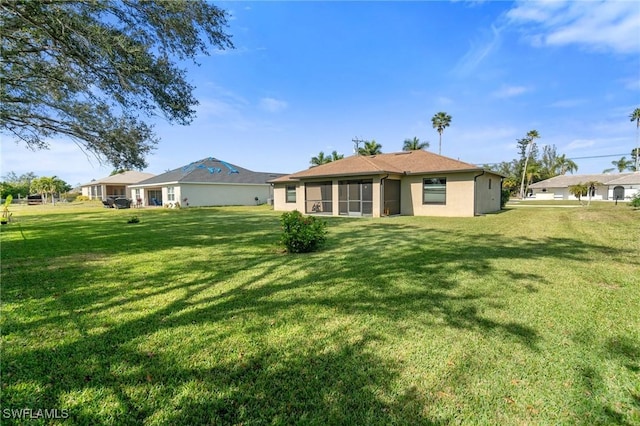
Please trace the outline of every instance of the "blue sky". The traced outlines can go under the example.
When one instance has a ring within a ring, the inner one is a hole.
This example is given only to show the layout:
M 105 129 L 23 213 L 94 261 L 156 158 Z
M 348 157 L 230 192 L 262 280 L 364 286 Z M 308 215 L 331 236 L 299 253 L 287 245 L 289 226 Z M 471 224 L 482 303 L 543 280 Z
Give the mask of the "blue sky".
M 430 142 L 430 151 L 438 153 L 438 135 L 431 125 L 431 117 L 440 110 L 452 115 L 452 125 L 444 131 L 441 154 L 475 164 L 506 162 L 516 157 L 516 140 L 534 128 L 540 133 L 539 145 L 554 145 L 570 158 L 619 155 L 615 157 L 577 159 L 578 173 L 598 173 L 636 146 L 636 130 L 628 115 L 640 105 L 640 1 L 515 2 L 335 2 L 233 2 L 215 3 L 231 13 L 228 30 L 237 49 L 199 57 L 200 67 L 187 64 L 190 80 L 196 87 L 198 117 L 189 127 L 173 126 L 158 120 L 155 129 L 162 140 L 149 159 L 148 173 L 161 173 L 210 156 L 256 171 L 291 173 L 308 167 L 310 158 L 320 151 L 353 154 L 353 138 L 376 140 L 385 152 L 401 151 L 403 140 L 414 136 Z M 107 176 L 112 168 L 81 152 L 71 141 L 51 140 L 52 150 L 33 153 L 2 135 L 2 174 L 33 172 L 39 176 L 56 175 L 72 185 Z

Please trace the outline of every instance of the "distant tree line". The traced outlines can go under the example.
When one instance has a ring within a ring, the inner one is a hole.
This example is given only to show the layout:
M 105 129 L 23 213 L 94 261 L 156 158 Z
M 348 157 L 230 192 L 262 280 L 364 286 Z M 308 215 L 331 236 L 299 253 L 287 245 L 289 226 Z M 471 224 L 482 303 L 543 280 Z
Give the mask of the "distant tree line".
M 0 184 L 1 199 L 6 199 L 10 194 L 14 200 L 25 198 L 29 195 L 37 194 L 42 196 L 44 203 L 51 197 L 52 203 L 54 195 L 62 194 L 71 191 L 72 187 L 64 181 L 56 176 L 48 177 L 38 177 L 32 172 L 18 175 L 13 171 L 2 177 Z
M 558 154 L 556 145 L 543 145 L 541 151 L 535 140 L 541 138 L 537 130 L 530 130 L 523 138 L 517 139 L 517 147 L 518 157 L 510 161 L 506 161 L 496 164 L 484 165 L 484 168 L 495 171 L 505 176 L 503 183 L 503 188 L 510 191 L 511 195 L 524 195 L 531 184 L 543 180 L 556 176 L 578 171 L 578 165 L 564 154 Z

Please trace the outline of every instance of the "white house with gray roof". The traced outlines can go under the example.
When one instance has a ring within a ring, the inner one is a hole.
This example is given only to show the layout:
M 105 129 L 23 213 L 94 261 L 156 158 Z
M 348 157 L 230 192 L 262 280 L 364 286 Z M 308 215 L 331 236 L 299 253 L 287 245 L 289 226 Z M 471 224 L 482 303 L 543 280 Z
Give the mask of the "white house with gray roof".
M 529 186 L 529 190 L 532 191 L 531 197 L 540 200 L 558 199 L 565 200 L 575 200 L 576 198 L 570 193 L 568 188 L 573 185 L 595 182 L 596 184 L 591 195 L 591 200 L 629 201 L 636 193 L 640 192 L 640 172 L 632 172 L 630 173 L 605 174 L 567 175 L 561 175 L 535 183 Z
M 90 199 L 105 200 L 109 198 L 127 197 L 131 185 L 153 177 L 153 174 L 136 171 L 125 171 L 100 179 L 81 185 L 81 194 L 90 198 Z
M 183 207 L 235 205 L 253 205 L 266 203 L 273 198 L 272 186 L 267 181 L 280 177 L 281 173 L 255 172 L 212 157 L 208 157 L 142 181 L 130 186 L 131 199 L 137 204 L 144 206 L 175 206 L 177 202 Z

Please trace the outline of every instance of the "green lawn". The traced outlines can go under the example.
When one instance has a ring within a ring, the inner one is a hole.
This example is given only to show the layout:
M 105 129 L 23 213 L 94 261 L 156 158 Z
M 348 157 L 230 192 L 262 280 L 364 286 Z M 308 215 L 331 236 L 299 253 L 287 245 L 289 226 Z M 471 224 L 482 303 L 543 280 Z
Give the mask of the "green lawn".
M 279 246 L 279 214 L 265 207 L 111 210 L 89 205 L 29 206 L 14 208 L 14 222 L 1 228 L 2 287 L 1 424 L 10 424 L 7 409 L 66 409 L 63 424 L 247 424 L 489 424 L 512 425 L 567 424 L 640 424 L 640 212 L 623 205 L 595 202 L 587 208 L 513 208 L 499 214 L 473 218 L 430 218 L 404 217 L 373 219 L 328 218 L 328 242 L 319 253 L 287 256 Z M 141 223 L 126 224 L 136 214 Z

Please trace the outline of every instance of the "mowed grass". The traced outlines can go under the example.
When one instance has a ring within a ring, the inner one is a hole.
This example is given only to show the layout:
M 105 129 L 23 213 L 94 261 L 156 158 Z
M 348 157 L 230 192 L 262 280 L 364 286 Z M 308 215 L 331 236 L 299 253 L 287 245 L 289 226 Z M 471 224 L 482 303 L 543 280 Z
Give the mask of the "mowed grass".
M 587 208 L 519 208 L 477 218 L 400 217 L 375 219 L 329 218 L 328 243 L 319 253 L 287 256 L 279 246 L 279 213 L 261 207 L 119 210 L 66 205 L 13 208 L 16 221 L 1 230 L 2 290 L 2 408 L 66 409 L 70 417 L 52 423 L 99 425 L 296 424 L 489 424 L 512 425 L 565 424 L 640 424 L 640 213 L 624 205 L 593 203 Z M 135 214 L 139 224 L 125 223 Z

